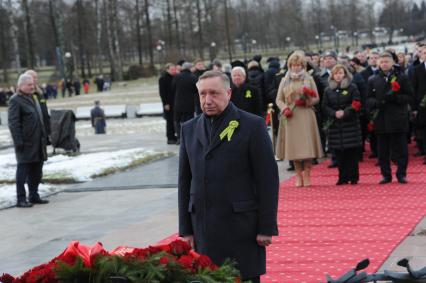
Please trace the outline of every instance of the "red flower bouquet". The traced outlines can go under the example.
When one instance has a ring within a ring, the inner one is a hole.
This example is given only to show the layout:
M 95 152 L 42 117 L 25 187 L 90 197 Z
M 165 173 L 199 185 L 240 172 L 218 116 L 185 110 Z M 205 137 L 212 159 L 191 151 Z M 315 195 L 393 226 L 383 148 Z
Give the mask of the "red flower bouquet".
M 21 276 L 17 278 L 5 273 L 0 277 L 0 281 L 4 283 L 63 283 L 86 282 L 90 283 L 101 282 L 111 282 L 112 277 L 118 277 L 129 282 L 155 282 L 164 283 L 168 282 L 215 281 L 228 283 L 239 282 L 240 276 L 238 271 L 232 262 L 227 261 L 220 267 L 214 264 L 208 256 L 198 254 L 192 250 L 189 244 L 180 240 L 176 240 L 168 244 L 141 248 L 119 247 L 109 253 L 103 249 L 102 244 L 98 243 L 91 247 L 82 245 L 77 242 L 70 243 L 66 250 L 47 264 L 43 264 L 28 271 Z

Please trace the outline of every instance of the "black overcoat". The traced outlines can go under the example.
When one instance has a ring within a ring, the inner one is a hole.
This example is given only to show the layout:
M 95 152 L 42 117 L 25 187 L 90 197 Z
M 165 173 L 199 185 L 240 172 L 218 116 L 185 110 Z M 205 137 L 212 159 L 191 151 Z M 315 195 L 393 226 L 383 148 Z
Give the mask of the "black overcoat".
M 247 83 L 245 83 L 239 87 L 236 87 L 234 84 L 232 87 L 232 92 L 231 99 L 232 103 L 240 109 L 253 114 L 260 116 L 262 116 L 262 98 L 257 88 L 255 88 Z
M 324 115 L 328 121 L 333 121 L 327 132 L 328 132 L 328 144 L 330 148 L 340 150 L 359 147 L 362 145 L 361 140 L 361 129 L 358 114 L 351 106 L 353 100 L 361 101 L 360 94 L 356 85 L 350 84 L 348 88 L 344 89 L 339 88 L 333 89 L 329 87 L 325 90 L 323 97 L 322 106 Z M 344 110 L 344 115 L 342 119 L 335 118 L 335 113 L 339 110 Z
M 426 107 L 422 107 L 421 104 L 422 100 L 426 97 L 426 64 L 422 63 L 414 67 L 412 82 L 413 87 L 414 91 L 414 110 L 418 110 L 418 114 L 416 120 L 416 126 L 419 128 L 426 128 Z
M 227 257 L 236 260 L 243 278 L 250 278 L 266 273 L 265 248 L 258 245 L 256 241 L 256 235 L 277 235 L 277 211 L 279 180 L 277 167 L 272 148 L 271 141 L 267 133 L 264 119 L 238 109 L 231 102 L 216 133 L 211 138 L 211 142 L 206 130 L 206 123 L 211 121 L 203 114 L 183 124 L 182 129 L 179 162 L 179 180 L 178 184 L 179 198 L 179 232 L 180 236 L 189 235 L 194 235 L 197 252 L 208 255 L 217 264 L 222 264 Z M 229 124 L 231 120 L 236 120 L 239 124 L 232 136 L 231 140 L 221 140 L 219 135 Z
M 39 162 L 47 160 L 47 153 L 46 149 L 47 139 L 47 135 L 43 120 L 42 110 L 38 101 L 33 99 L 32 97 L 20 94 L 15 94 L 9 99 L 8 118 L 8 123 L 12 138 L 14 143 L 17 163 L 28 163 Z
M 180 74 L 176 75 L 173 80 L 172 87 L 172 91 L 175 95 L 174 100 L 174 111 L 180 113 L 194 113 L 198 98 L 198 91 L 196 85 L 197 81 L 197 77 L 188 70 L 183 70 Z
M 386 76 L 383 72 L 380 72 L 369 79 L 368 84 L 368 99 L 367 101 L 369 109 L 371 109 L 370 115 L 374 116 L 372 113 L 376 112 L 377 114 L 374 120 L 375 127 L 375 131 L 377 134 L 398 133 L 405 133 L 409 131 L 409 119 L 408 108 L 410 103 L 412 103 L 413 95 L 412 88 L 408 78 L 405 74 L 398 72 L 394 70 L 391 75 Z M 400 89 L 396 94 L 391 94 L 391 81 L 394 74 L 396 77 L 396 81 L 400 85 Z

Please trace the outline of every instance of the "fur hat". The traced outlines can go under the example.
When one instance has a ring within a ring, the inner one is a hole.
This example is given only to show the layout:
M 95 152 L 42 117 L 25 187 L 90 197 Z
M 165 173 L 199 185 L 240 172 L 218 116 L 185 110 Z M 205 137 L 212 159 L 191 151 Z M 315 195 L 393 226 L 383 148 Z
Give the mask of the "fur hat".
M 332 51 L 328 51 L 322 56 L 325 57 L 332 57 L 336 60 L 337 60 L 337 56 L 336 52 L 331 50 Z

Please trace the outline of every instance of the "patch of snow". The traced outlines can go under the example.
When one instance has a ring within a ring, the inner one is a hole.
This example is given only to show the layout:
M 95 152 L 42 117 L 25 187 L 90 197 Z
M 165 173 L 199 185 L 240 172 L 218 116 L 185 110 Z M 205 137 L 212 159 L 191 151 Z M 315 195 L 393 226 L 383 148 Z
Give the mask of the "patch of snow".
M 93 175 L 97 175 L 103 173 L 106 169 L 121 168 L 128 166 L 135 160 L 148 157 L 159 154 L 166 154 L 166 152 L 160 152 L 152 150 L 147 150 L 143 148 L 135 148 L 126 150 L 99 152 L 95 153 L 83 154 L 77 156 L 57 155 L 50 157 L 43 167 L 43 174 L 45 178 L 61 179 L 68 178 L 82 182 L 91 180 Z M 16 163 L 15 154 L 5 154 L 0 156 L 0 180 L 15 181 Z
M 9 207 L 16 205 L 16 187 L 13 183 L 12 185 L 0 185 L 0 209 L 6 208 Z M 41 197 L 45 197 L 54 193 L 60 190 L 57 186 L 53 186 L 44 184 L 40 184 L 38 192 Z

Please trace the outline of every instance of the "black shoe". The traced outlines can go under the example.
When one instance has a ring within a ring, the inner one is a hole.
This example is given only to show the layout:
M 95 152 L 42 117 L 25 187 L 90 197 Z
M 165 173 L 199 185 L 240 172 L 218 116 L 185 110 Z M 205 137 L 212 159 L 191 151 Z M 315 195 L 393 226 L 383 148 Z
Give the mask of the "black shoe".
M 337 164 L 332 164 L 328 165 L 327 169 L 328 168 L 337 168 Z
M 415 153 L 414 156 L 415 157 L 419 157 L 425 155 L 424 153 L 419 151 L 420 152 Z
M 349 184 L 353 185 L 357 185 L 358 184 L 358 180 L 354 180 L 349 182 L 351 183 Z
M 291 167 L 287 168 L 287 171 L 295 171 L 295 167 L 293 166 L 289 166 Z
M 180 145 L 180 139 L 177 139 L 175 143 L 176 145 Z
M 384 184 L 391 183 L 392 179 L 390 178 L 384 178 L 378 183 L 380 184 Z
M 319 163 L 317 159 L 316 158 L 312 160 L 312 164 L 314 165 L 318 165 Z
M 32 201 L 30 198 L 30 203 L 33 204 L 46 204 L 50 202 L 48 200 L 44 200 L 40 198 L 36 199 L 32 199 Z
M 367 157 L 370 159 L 377 158 L 377 155 L 373 153 L 372 153 Z
M 170 139 L 167 141 L 167 144 L 170 144 L 168 145 L 172 144 L 176 144 L 177 142 L 177 140 L 175 139 Z
M 349 181 L 339 180 L 338 181 L 336 184 L 337 186 L 347 184 L 348 182 Z
M 405 177 L 400 177 L 402 178 L 398 178 L 398 182 L 401 184 L 407 184 L 408 183 Z
M 426 165 L 426 158 L 423 162 L 424 165 Z
M 33 206 L 33 204 L 29 203 L 26 201 L 19 201 L 16 206 L 22 208 L 29 208 Z

